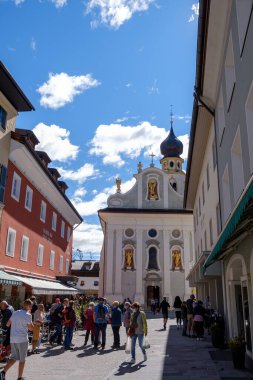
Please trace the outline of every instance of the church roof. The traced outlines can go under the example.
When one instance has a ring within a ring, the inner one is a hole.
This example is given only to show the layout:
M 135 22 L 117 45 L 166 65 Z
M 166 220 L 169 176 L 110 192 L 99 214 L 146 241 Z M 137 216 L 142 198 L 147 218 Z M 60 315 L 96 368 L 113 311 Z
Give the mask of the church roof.
M 112 208 L 108 207 L 103 209 L 98 210 L 98 213 L 102 212 L 117 213 L 149 213 L 158 214 L 156 213 L 165 214 L 192 214 L 193 212 L 192 210 L 184 209 L 147 209 L 127 208 Z
M 171 127 L 170 132 L 167 138 L 161 143 L 160 148 L 161 153 L 164 157 L 162 158 L 171 157 L 180 157 L 183 151 L 183 143 L 175 136 L 172 124 L 171 123 Z

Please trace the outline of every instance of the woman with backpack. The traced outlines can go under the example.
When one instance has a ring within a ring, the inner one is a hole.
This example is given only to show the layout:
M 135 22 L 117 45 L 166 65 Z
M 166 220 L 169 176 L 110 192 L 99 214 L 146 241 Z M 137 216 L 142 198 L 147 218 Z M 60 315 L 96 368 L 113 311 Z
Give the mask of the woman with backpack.
M 131 338 L 131 357 L 130 364 L 134 364 L 136 362 L 136 358 L 135 349 L 137 339 L 138 339 L 139 345 L 144 357 L 144 361 L 146 361 L 147 357 L 145 348 L 143 348 L 144 336 L 146 336 L 148 331 L 146 315 L 144 311 L 140 311 L 140 305 L 137 301 L 132 304 L 132 313 L 130 321 L 130 326 L 128 332 L 128 334 Z
M 94 306 L 95 306 L 94 302 L 90 302 L 87 308 L 83 311 L 83 315 L 85 319 L 84 322 L 84 327 L 86 331 L 84 346 L 86 346 L 89 338 L 90 333 L 91 335 L 91 343 L 94 344 L 95 329 L 94 318 Z

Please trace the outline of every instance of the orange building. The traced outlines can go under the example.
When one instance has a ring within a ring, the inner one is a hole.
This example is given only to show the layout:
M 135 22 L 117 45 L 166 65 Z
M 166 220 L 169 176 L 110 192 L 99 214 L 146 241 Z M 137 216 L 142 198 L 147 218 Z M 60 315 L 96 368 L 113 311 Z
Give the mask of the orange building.
M 53 295 L 64 295 L 76 293 L 76 289 L 70 288 L 57 281 L 55 276 L 67 276 L 70 271 L 72 248 L 72 237 L 73 227 L 81 223 L 82 219 L 68 198 L 65 193 L 67 186 L 64 182 L 59 180 L 60 174 L 55 168 L 49 168 L 48 165 L 51 161 L 46 152 L 36 151 L 35 147 L 40 142 L 31 130 L 17 129 L 11 135 L 8 168 L 5 191 L 5 206 L 2 213 L 2 220 L 0 234 L 0 263 L 3 270 L 16 278 L 23 286 L 6 288 L 5 297 L 19 298 L 21 300 L 33 294 L 37 294 L 39 298 L 50 302 Z

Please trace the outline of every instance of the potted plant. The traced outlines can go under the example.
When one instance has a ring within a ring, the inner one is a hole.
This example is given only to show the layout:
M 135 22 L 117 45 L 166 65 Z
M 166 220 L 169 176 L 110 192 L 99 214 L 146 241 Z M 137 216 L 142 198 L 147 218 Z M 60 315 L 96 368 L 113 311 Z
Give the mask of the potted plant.
M 228 341 L 228 344 L 232 354 L 232 358 L 234 366 L 234 368 L 241 369 L 245 368 L 244 367 L 245 361 L 246 343 L 243 336 L 236 336 Z
M 218 348 L 224 346 L 224 329 L 219 323 L 216 323 L 212 324 L 210 329 L 211 331 L 211 336 L 213 347 Z

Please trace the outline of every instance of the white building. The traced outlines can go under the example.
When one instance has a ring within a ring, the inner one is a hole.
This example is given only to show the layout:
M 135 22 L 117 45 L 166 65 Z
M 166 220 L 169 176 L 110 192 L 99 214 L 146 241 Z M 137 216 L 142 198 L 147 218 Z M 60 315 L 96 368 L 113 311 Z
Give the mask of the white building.
M 139 301 L 147 308 L 152 298 L 160 300 L 164 296 L 168 297 L 171 303 L 178 294 L 182 299 L 188 298 L 192 291 L 186 279 L 190 269 L 190 264 L 193 259 L 193 219 L 191 211 L 183 209 L 183 201 L 185 174 L 182 168 L 183 160 L 180 156 L 183 150 L 183 145 L 174 134 L 171 120 L 171 128 L 169 136 L 161 143 L 161 152 L 164 157 L 160 160 L 161 168 L 156 168 L 152 162 L 148 168 L 142 169 L 142 164 L 138 163 L 138 173 L 134 175 L 136 182 L 132 189 L 125 194 L 121 194 L 120 179 L 116 180 L 117 192 L 108 198 L 108 207 L 98 211 L 104 234 L 104 242 L 101 254 L 100 271 L 100 294 L 104 296 L 111 301 L 115 299 L 120 301 L 129 298 Z

